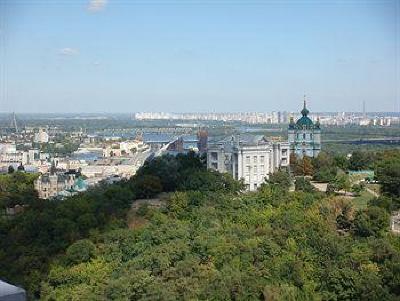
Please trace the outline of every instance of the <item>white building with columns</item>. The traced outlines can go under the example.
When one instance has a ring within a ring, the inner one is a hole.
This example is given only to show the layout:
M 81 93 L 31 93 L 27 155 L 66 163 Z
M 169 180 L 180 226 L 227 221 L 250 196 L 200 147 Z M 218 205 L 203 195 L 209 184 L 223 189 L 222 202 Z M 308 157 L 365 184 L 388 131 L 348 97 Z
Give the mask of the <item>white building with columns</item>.
M 225 140 L 208 144 L 207 155 L 207 167 L 222 172 L 230 173 L 234 179 L 239 180 L 243 179 L 246 186 L 247 190 L 253 191 L 257 189 L 270 175 L 281 167 L 289 167 L 290 148 L 288 142 L 276 142 L 268 141 L 264 138 L 254 136 L 249 139 L 242 137 L 235 137 Z

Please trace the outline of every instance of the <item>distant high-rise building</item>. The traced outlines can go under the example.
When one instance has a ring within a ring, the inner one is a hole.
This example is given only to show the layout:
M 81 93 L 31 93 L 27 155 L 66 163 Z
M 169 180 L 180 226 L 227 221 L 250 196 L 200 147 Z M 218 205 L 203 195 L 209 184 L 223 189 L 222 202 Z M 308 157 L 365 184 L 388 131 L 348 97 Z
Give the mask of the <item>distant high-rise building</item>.
M 293 117 L 291 119 L 289 124 L 288 133 L 288 141 L 289 139 L 291 153 L 295 154 L 300 157 L 306 156 L 311 157 L 317 157 L 321 149 L 321 132 L 319 120 L 314 124 L 312 120 L 308 117 L 309 111 L 306 106 L 306 100 L 304 95 L 304 106 L 301 112 L 302 117 L 298 119 L 295 124 Z

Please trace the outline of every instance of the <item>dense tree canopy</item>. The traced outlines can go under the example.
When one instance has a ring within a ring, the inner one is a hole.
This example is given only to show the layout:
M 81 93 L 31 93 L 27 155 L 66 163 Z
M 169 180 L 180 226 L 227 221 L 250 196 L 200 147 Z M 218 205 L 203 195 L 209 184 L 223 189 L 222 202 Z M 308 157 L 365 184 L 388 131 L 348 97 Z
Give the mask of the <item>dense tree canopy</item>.
M 19 205 L 29 204 L 37 198 L 37 194 L 33 187 L 33 183 L 37 176 L 38 175 L 19 172 L 14 172 L 9 174 L 4 175 L 0 175 L 0 209 L 3 209 L 7 207 L 12 207 L 18 204 Z
M 329 182 L 333 180 L 337 174 L 337 171 L 339 167 L 337 165 L 337 161 L 335 161 L 335 158 L 324 152 L 322 152 L 317 156 L 319 157 L 314 158 L 312 162 L 314 171 L 313 177 L 315 181 Z
M 209 191 L 238 191 L 242 190 L 242 183 L 233 180 L 229 175 L 207 172 L 202 158 L 193 153 L 185 155 L 159 157 L 146 164 L 131 180 L 109 185 L 99 185 L 88 191 L 62 200 L 39 200 L 33 186 L 33 182 L 37 175 L 33 175 L 19 172 L 0 176 L 0 205 L 4 208 L 18 204 L 26 204 L 25 211 L 11 219 L 0 216 L 0 278 L 21 285 L 27 289 L 31 297 L 39 296 L 40 288 L 40 283 L 47 273 L 48 267 L 51 260 L 75 241 L 98 235 L 98 233 L 126 226 L 126 213 L 135 199 L 145 197 L 152 197 L 161 191 L 169 191 L 177 189 L 187 190 L 205 189 Z M 207 178 L 205 185 L 186 187 L 188 181 L 192 183 L 198 183 Z
M 295 189 L 296 191 L 311 192 L 315 191 L 315 189 L 308 178 L 299 176 L 300 177 L 296 177 L 295 182 Z
M 357 151 L 353 151 L 351 157 L 349 161 L 349 168 L 353 170 L 358 170 L 369 169 L 373 168 L 373 165 L 375 161 L 375 155 L 373 152 Z
M 135 230 L 115 230 L 104 234 L 97 240 L 95 257 L 89 261 L 70 265 L 60 258 L 52 268 L 42 291 L 43 300 L 91 299 L 128 300 L 340 300 L 395 300 L 399 287 L 395 280 L 400 276 L 396 260 L 400 259 L 399 240 L 387 232 L 387 214 L 374 206 L 348 220 L 354 230 L 343 236 L 338 232 L 337 218 L 344 207 L 330 199 L 322 200 L 319 195 L 302 193 L 280 194 L 281 202 L 277 205 L 274 199 L 278 197 L 266 188 L 259 192 L 241 196 L 225 192 L 207 193 L 179 192 L 172 194 L 164 211 L 151 210 L 146 213 L 148 221 L 146 227 Z M 383 243 L 387 251 L 380 250 L 378 246 Z
M 292 155 L 290 159 L 291 169 L 295 176 L 312 176 L 314 172 L 314 168 L 312 163 L 312 159 L 309 157 L 305 156 L 302 158 L 295 158 L 297 157 Z
M 387 152 L 383 154 L 382 160 L 378 161 L 377 168 L 377 180 L 381 183 L 383 192 L 391 196 L 395 197 L 400 198 L 400 151 L 390 151 L 392 152 Z
M 289 190 L 292 184 L 292 180 L 290 174 L 285 170 L 279 170 L 270 175 L 268 179 L 266 180 L 266 184 L 283 190 Z

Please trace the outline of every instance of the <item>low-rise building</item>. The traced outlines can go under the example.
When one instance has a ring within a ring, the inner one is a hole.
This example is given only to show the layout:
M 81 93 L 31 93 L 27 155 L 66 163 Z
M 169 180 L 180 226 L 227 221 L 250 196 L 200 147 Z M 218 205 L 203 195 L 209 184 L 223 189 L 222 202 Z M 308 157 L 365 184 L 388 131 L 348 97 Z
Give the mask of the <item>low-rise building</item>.
M 6 142 L 8 143 L 0 143 L 0 166 L 5 166 L 7 167 L 11 165 L 13 166 L 24 165 L 28 163 L 28 156 L 29 156 L 28 152 L 22 151 L 23 150 L 18 150 L 17 151 L 15 142 L 9 143 L 11 142 Z
M 265 138 L 255 137 L 244 139 L 241 137 L 232 137 L 231 139 L 213 143 L 209 143 L 207 149 L 207 164 L 208 168 L 222 172 L 230 173 L 235 180 L 244 180 L 247 190 L 256 190 L 265 180 L 271 174 L 280 168 L 289 166 L 290 150 L 288 142 L 284 142 L 276 141 L 277 142 L 267 141 Z
M 49 141 L 49 136 L 47 132 L 42 129 L 39 129 L 39 132 L 34 134 L 34 142 L 37 143 L 48 143 Z
M 144 141 L 134 140 L 130 140 L 126 141 L 120 142 L 115 142 L 111 144 L 106 145 L 103 149 L 103 158 L 118 157 L 128 157 L 138 152 L 142 152 L 148 149 L 150 147 L 143 142 Z
M 99 164 L 95 165 L 89 165 L 81 167 L 81 174 L 89 178 L 97 177 L 100 178 L 106 178 L 110 176 L 117 175 L 126 178 L 133 176 L 138 168 L 137 166 L 130 164 L 120 164 L 116 165 L 104 164 Z
M 75 183 L 75 174 L 63 173 L 50 173 L 41 175 L 36 179 L 34 183 L 34 187 L 38 194 L 39 198 L 46 199 L 50 198 L 55 197 L 65 190 L 71 190 Z

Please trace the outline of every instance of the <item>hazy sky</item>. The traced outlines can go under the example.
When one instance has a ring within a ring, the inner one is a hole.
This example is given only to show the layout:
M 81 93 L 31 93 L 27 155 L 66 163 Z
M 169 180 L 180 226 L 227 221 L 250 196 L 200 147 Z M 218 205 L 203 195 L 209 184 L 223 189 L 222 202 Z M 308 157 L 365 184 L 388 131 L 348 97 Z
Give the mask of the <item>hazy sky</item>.
M 361 111 L 364 100 L 368 111 L 392 111 L 400 109 L 400 0 L 358 1 L 265 1 L 209 0 L 203 1 L 141 0 L 94 0 L 90 1 L 70 0 L 0 0 L 0 112 L 115 112 L 160 111 L 184 112 L 191 111 L 250 111 L 297 110 L 301 109 L 303 93 L 307 94 L 311 111 Z

